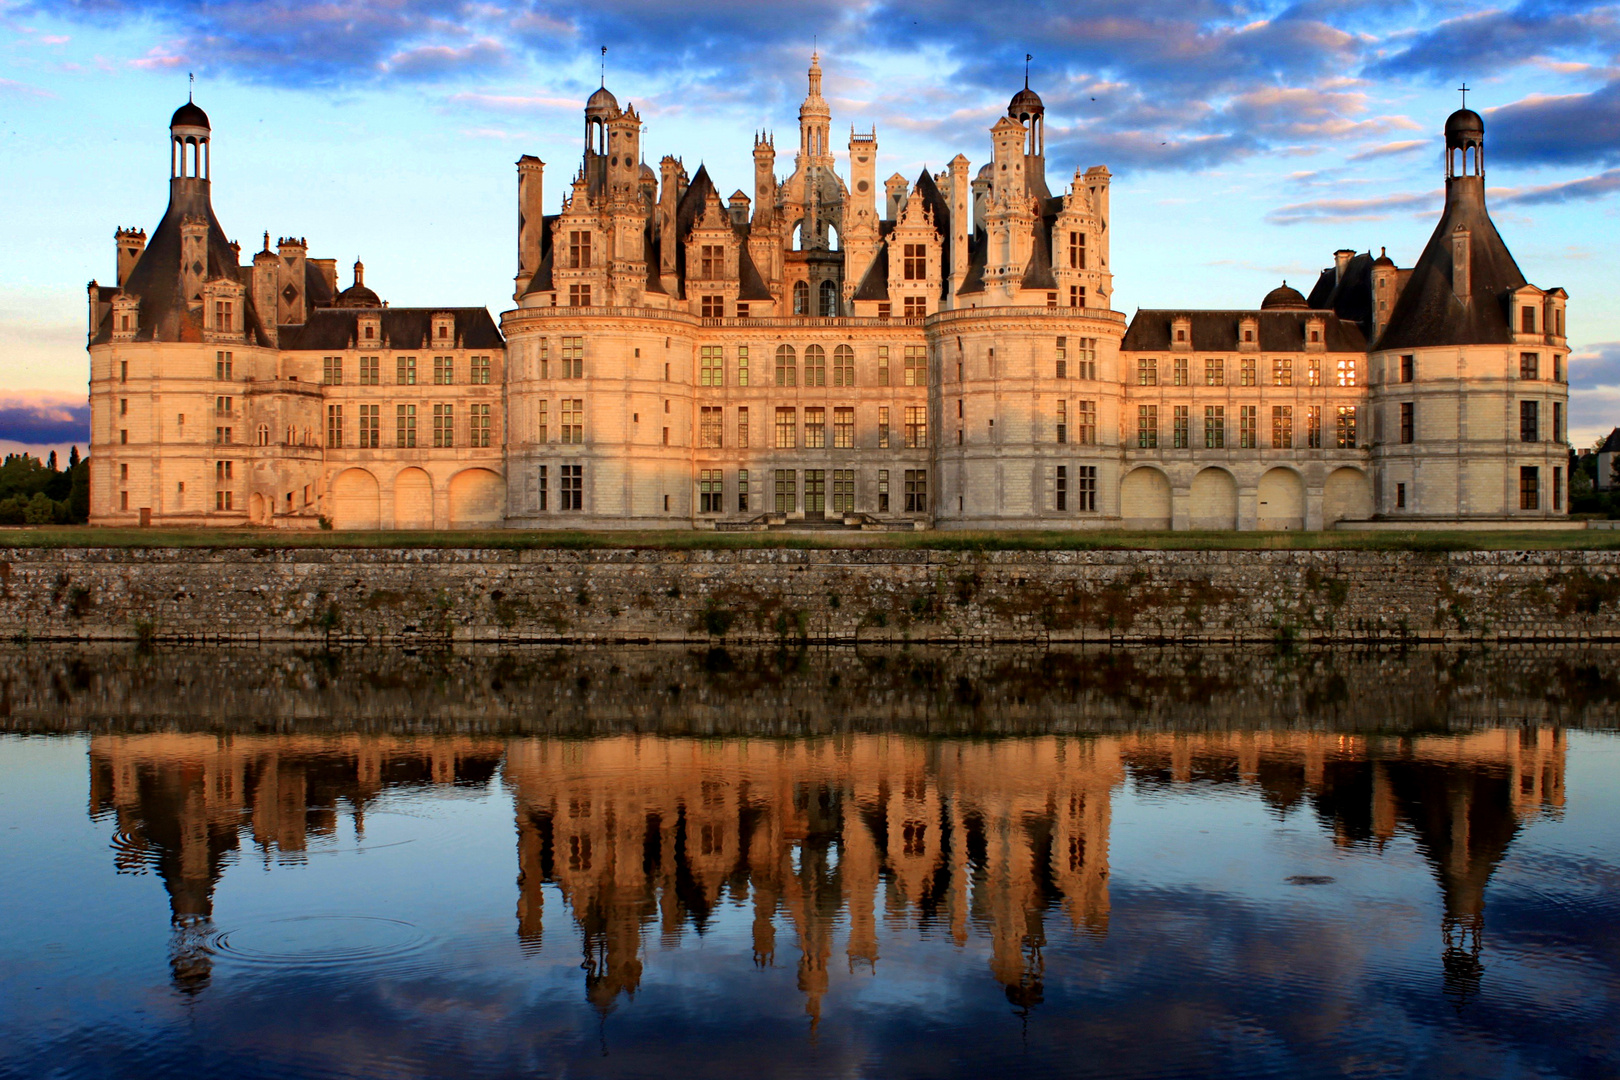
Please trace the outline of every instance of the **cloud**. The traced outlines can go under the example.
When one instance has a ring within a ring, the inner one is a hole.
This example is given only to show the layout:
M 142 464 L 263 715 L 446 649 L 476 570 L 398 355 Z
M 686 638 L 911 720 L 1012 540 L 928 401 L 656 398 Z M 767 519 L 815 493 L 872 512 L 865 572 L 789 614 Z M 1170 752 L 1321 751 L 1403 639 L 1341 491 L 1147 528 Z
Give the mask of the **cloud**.
M 55 94 L 47 90 L 6 78 L 0 78 L 0 95 L 31 97 L 45 99 L 56 98 Z
M 1426 140 L 1407 140 L 1387 143 L 1352 154 L 1346 160 L 1352 162 L 1359 162 L 1412 153 L 1422 149 L 1431 144 Z
M 1604 342 L 1570 353 L 1568 364 L 1569 383 L 1572 389 L 1589 389 L 1599 387 L 1620 388 L 1620 342 Z
M 1496 206 L 1517 205 L 1532 205 L 1598 199 L 1620 190 L 1620 167 L 1598 174 L 1574 180 L 1522 189 L 1491 190 L 1491 198 Z
M 1580 11 L 1581 4 L 1548 3 L 1543 0 L 1528 0 L 1509 10 L 1493 10 L 1446 20 L 1412 37 L 1405 47 L 1372 65 L 1372 74 L 1419 77 L 1449 81 L 1473 72 L 1494 71 L 1573 51 L 1611 53 L 1620 48 L 1620 23 L 1612 7 L 1596 5 Z
M 1620 164 L 1620 78 L 1590 93 L 1558 96 L 1533 96 L 1487 112 L 1486 138 L 1487 166 L 1493 160 L 1544 164 Z
M 483 39 L 458 48 L 441 45 L 417 47 L 397 53 L 386 62 L 385 66 L 392 75 L 407 79 L 428 80 L 453 76 L 465 70 L 477 71 L 489 71 L 506 66 L 509 58 L 505 48 L 493 40 Z
M 467 106 L 490 111 L 527 113 L 532 112 L 548 112 L 562 109 L 577 110 L 582 107 L 581 102 L 575 99 L 555 96 L 532 96 L 498 95 L 470 92 L 451 94 L 447 100 L 450 104 Z
M 0 439 L 31 446 L 54 445 L 73 443 L 87 444 L 89 435 L 89 404 L 82 397 L 76 399 L 57 394 L 31 394 L 14 392 L 0 399 Z
M 1438 209 L 1439 192 L 1423 193 L 1402 193 L 1363 199 L 1324 199 L 1286 205 L 1267 212 L 1266 219 L 1270 224 L 1289 225 L 1311 221 L 1336 222 L 1369 221 L 1384 220 L 1397 211 L 1407 210 L 1422 211 Z

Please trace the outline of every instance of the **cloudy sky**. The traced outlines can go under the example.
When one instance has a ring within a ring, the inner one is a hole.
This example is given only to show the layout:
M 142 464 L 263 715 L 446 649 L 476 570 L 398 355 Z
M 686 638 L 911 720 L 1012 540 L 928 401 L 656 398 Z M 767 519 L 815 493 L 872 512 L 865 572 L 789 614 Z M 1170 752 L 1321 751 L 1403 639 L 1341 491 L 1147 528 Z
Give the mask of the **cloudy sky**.
M 254 251 L 262 234 L 307 236 L 314 256 L 367 261 L 367 282 L 393 303 L 508 306 L 515 253 L 515 158 L 531 152 L 547 161 L 547 210 L 554 208 L 579 159 L 583 100 L 597 84 L 600 45 L 607 45 L 607 85 L 646 117 L 649 160 L 673 152 L 693 171 L 705 162 L 724 193 L 747 183 L 753 130 L 774 129 L 783 172 L 793 149 L 809 51 L 819 44 L 836 130 L 877 127 L 881 176 L 939 167 L 960 151 L 977 166 L 990 155 L 987 130 L 1022 83 L 1024 54 L 1034 54 L 1030 81 L 1047 102 L 1049 177 L 1102 162 L 1113 171 L 1115 306 L 1251 306 L 1282 278 L 1305 285 L 1340 247 L 1387 251 L 1403 266 L 1414 261 L 1436 220 L 1443 176 L 1439 132 L 1467 80 L 1470 104 L 1485 114 L 1492 213 L 1530 281 L 1570 291 L 1572 438 L 1582 445 L 1620 420 L 1620 159 L 1620 4 L 1549 0 L 1491 8 L 1465 4 L 1304 0 L 1298 4 L 1210 0 L 1029 1 L 1015 6 L 927 2 L 597 0 L 589 5 L 493 0 L 0 0 L 0 230 L 0 439 L 41 438 L 40 426 L 85 398 L 84 282 L 112 277 L 114 228 L 156 225 L 166 200 L 168 114 L 185 98 L 189 72 L 214 125 L 214 205 L 228 233 Z

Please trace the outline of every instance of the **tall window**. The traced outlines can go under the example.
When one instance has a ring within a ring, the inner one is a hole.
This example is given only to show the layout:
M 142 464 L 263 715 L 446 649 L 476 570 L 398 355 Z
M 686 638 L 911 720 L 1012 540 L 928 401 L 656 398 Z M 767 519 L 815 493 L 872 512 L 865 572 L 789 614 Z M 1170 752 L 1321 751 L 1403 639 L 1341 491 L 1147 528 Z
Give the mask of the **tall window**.
M 705 294 L 700 297 L 700 316 L 704 318 L 724 318 L 724 295 Z
M 1219 449 L 1224 448 L 1224 406 L 1206 406 L 1204 420 L 1205 446 L 1210 449 Z
M 568 336 L 561 339 L 561 370 L 560 374 L 562 378 L 583 378 L 583 336 Z
M 822 346 L 813 344 L 804 349 L 804 370 L 803 387 L 824 387 L 826 383 L 826 363 L 825 352 Z
M 810 307 L 810 293 L 808 283 L 804 281 L 797 281 L 793 287 L 793 314 L 800 316 L 808 315 Z
M 1138 405 L 1138 421 L 1137 442 L 1139 448 L 1158 448 L 1158 409 L 1157 405 Z
M 1079 466 L 1077 470 L 1078 474 L 1077 500 L 1076 509 L 1083 512 L 1095 512 L 1097 497 L 1097 468 L 1093 466 Z
M 1523 380 L 1535 380 L 1539 378 L 1539 353 L 1521 353 L 1519 377 Z
M 445 356 L 435 356 L 434 361 L 434 385 L 452 385 L 454 381 L 453 376 L 453 357 Z
M 784 344 L 777 347 L 775 358 L 775 385 L 779 387 L 794 387 L 797 383 L 797 363 L 795 349 L 790 345 Z
M 1520 510 L 1539 510 L 1539 468 L 1534 466 L 1525 466 L 1520 468 Z
M 699 385 L 705 387 L 718 387 L 724 385 L 724 372 L 723 347 L 718 345 L 703 345 L 700 351 L 700 378 Z
M 579 307 L 587 307 L 591 305 L 591 286 L 587 284 L 575 283 L 570 285 L 569 302 L 570 306 Z
M 1312 449 L 1320 449 L 1322 445 L 1321 412 L 1321 406 L 1307 406 L 1305 420 L 1307 448 Z
M 327 408 L 327 430 L 326 445 L 330 448 L 341 448 L 343 444 L 343 406 L 339 404 L 329 404 Z
M 889 470 L 879 470 L 877 486 L 878 508 L 878 513 L 890 513 L 890 483 Z
M 1357 361 L 1353 358 L 1342 358 L 1337 361 L 1337 385 L 1341 387 L 1353 387 L 1357 385 Z
M 470 374 L 470 383 L 477 385 L 487 385 L 490 381 L 491 366 L 489 356 L 472 356 L 470 360 L 471 369 Z
M 360 408 L 359 423 L 359 444 L 361 448 L 375 449 L 380 447 L 380 406 L 375 404 L 369 405 L 362 404 Z
M 737 408 L 737 447 L 747 449 L 750 445 L 749 414 L 749 407 L 744 406 Z
M 549 366 L 549 338 L 541 338 L 539 342 L 538 356 L 539 370 L 539 377 L 545 379 L 550 377 Z
M 700 246 L 700 278 L 705 279 L 711 279 L 723 277 L 725 268 L 725 251 L 723 245 L 711 245 L 705 244 Z
M 719 407 L 702 406 L 700 410 L 700 446 L 704 448 L 721 448 L 723 444 L 723 409 Z
M 219 417 L 229 418 L 234 416 L 234 399 L 230 396 L 216 396 L 216 410 L 215 415 Z
M 1520 441 L 1525 442 L 1539 442 L 1539 403 L 1535 401 L 1520 401 Z
M 780 514 L 791 513 L 797 510 L 796 474 L 794 470 L 777 469 L 774 475 L 774 511 Z
M 838 315 L 839 300 L 837 285 L 832 281 L 823 281 L 820 286 L 819 294 L 820 298 L 819 313 L 822 317 L 833 317 Z
M 1173 449 L 1185 449 L 1189 447 L 1190 431 L 1189 406 L 1175 406 L 1173 410 Z
M 490 444 L 490 404 L 473 404 L 471 408 L 471 420 L 469 445 L 476 448 L 488 448 Z
M 1307 384 L 1311 387 L 1319 387 L 1321 384 L 1321 364 L 1319 358 L 1309 358 L 1307 361 Z
M 853 470 L 834 470 L 833 477 L 832 509 L 835 514 L 847 514 L 854 513 L 855 483 Z
M 361 385 L 380 385 L 380 356 L 361 356 L 359 362 L 360 367 L 359 380 Z
M 1060 336 L 1056 339 L 1055 358 L 1055 377 L 1060 379 L 1067 378 L 1067 337 Z M 961 366 L 959 362 L 959 372 Z
M 804 446 L 809 449 L 825 449 L 826 441 L 825 407 L 806 407 L 805 412 L 805 435 Z
M 1084 233 L 1076 231 L 1070 231 L 1068 235 L 1069 241 L 1069 265 L 1071 269 L 1083 270 L 1087 268 L 1086 261 L 1086 237 Z
M 1158 371 L 1156 358 L 1140 357 L 1138 361 L 1137 379 L 1140 386 L 1158 386 Z
M 775 447 L 780 449 L 793 448 L 797 446 L 797 424 L 796 409 L 789 407 L 777 407 L 775 411 Z
M 1096 369 L 1097 339 L 1081 337 L 1077 339 L 1076 362 L 1076 377 L 1082 379 L 1093 380 L 1097 378 Z
M 403 448 L 412 448 L 416 446 L 416 406 L 412 404 L 397 404 L 396 409 L 396 447 Z
M 1066 511 L 1068 499 L 1068 471 L 1066 466 L 1056 466 L 1054 498 L 1054 509 L 1058 511 Z
M 723 513 L 723 474 L 721 470 L 701 470 L 699 478 L 699 512 L 703 514 Z
M 916 296 L 903 297 L 903 316 L 908 319 L 919 319 L 925 317 L 927 313 L 926 297 Z
M 229 351 L 216 351 L 216 379 L 224 381 L 233 379 L 233 354 Z M 127 360 L 123 369 L 124 377 L 127 381 Z
M 540 399 L 537 403 L 536 420 L 536 443 L 545 444 L 548 440 L 548 402 Z
M 1240 386 L 1251 387 L 1257 385 L 1257 379 L 1256 374 L 1257 362 L 1254 357 L 1240 359 Z
M 737 477 L 738 513 L 745 513 L 749 511 L 749 474 L 747 470 L 738 470 Z
M 1252 449 L 1257 447 L 1257 406 L 1240 406 L 1240 448 Z
M 878 347 L 878 386 L 890 386 L 889 359 L 889 348 L 886 344 Z
M 926 386 L 928 369 L 926 346 L 918 345 L 906 345 L 904 357 L 904 386 Z
M 818 469 L 804 471 L 804 493 L 803 508 L 807 515 L 822 515 L 825 510 L 825 471 Z
M 1293 385 L 1293 362 L 1291 358 L 1273 358 L 1272 385 L 1280 387 L 1289 387 Z
M 1272 447 L 1276 449 L 1291 449 L 1293 445 L 1293 415 L 1291 406 L 1273 406 L 1272 411 L 1273 430 L 1272 435 Z
M 1055 441 L 1059 444 L 1066 444 L 1068 440 L 1068 424 L 1067 407 L 1069 403 L 1065 400 L 1060 399 L 1056 402 L 1055 425 Z
M 416 358 L 412 356 L 401 356 L 396 359 L 396 385 L 416 385 Z
M 560 466 L 561 510 L 566 511 L 578 511 L 583 509 L 583 466 L 576 464 Z
M 1178 387 L 1189 386 L 1189 359 L 1182 357 L 1178 357 L 1173 360 L 1173 385 Z
M 928 445 L 927 438 L 927 411 L 925 406 L 907 406 L 905 410 L 905 424 L 904 435 L 906 448 L 924 448 Z
M 569 241 L 569 267 L 575 269 L 589 269 L 591 265 L 591 232 L 582 230 L 575 230 L 570 232 Z
M 928 509 L 927 490 L 927 470 L 905 470 L 904 479 L 905 513 L 926 513 Z
M 1521 308 L 1521 333 L 1535 333 L 1536 329 L 1536 313 L 1533 307 L 1526 306 Z
M 834 448 L 841 449 L 852 449 L 854 444 L 854 428 L 855 424 L 853 407 L 836 407 L 834 411 Z
M 1415 355 L 1411 354 L 1399 355 L 1398 379 L 1400 383 L 1410 383 L 1414 381 L 1415 373 Z
M 880 406 L 878 410 L 878 448 L 885 449 L 890 448 L 890 412 L 888 406 Z
M 449 404 L 434 404 L 433 409 L 433 447 L 438 448 L 449 448 L 454 446 L 453 425 L 453 406 Z
M 548 511 L 549 486 L 548 479 L 548 466 L 541 464 L 538 468 L 537 483 L 537 510 L 542 511 Z
M 582 399 L 565 399 L 560 402 L 561 442 L 565 444 L 583 444 L 584 409 Z
M 854 351 L 849 345 L 838 345 L 834 351 L 833 387 L 855 387 Z
M 1399 441 L 1403 444 L 1410 444 L 1414 442 L 1415 434 L 1415 407 L 1413 402 L 1404 402 L 1399 404 Z
M 1076 423 L 1077 422 L 1076 441 L 1082 445 L 1095 445 L 1097 441 L 1097 413 L 1096 402 L 1089 400 L 1082 400 L 1077 403 Z
M 747 345 L 737 346 L 737 384 L 740 388 L 749 386 L 749 350 Z
M 1565 430 L 1564 407 L 1561 402 L 1552 402 L 1553 418 L 1553 431 L 1552 440 L 1559 443 L 1566 442 Z
M 1336 425 L 1336 447 L 1340 449 L 1354 449 L 1357 445 L 1357 406 L 1339 406 L 1337 410 Z
M 903 281 L 925 281 L 927 276 L 926 244 L 903 244 Z
M 1223 359 L 1211 358 L 1205 360 L 1205 382 L 1207 386 L 1223 386 L 1225 382 L 1225 367 Z
M 323 360 L 323 382 L 328 385 L 341 385 L 343 381 L 342 356 L 325 356 Z

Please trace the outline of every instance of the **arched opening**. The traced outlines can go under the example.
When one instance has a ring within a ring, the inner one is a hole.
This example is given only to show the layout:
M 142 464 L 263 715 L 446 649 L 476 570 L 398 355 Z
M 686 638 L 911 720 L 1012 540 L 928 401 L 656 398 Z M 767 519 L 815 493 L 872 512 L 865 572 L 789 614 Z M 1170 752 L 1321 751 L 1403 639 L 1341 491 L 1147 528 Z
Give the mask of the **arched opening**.
M 366 469 L 350 468 L 337 475 L 332 486 L 332 521 L 335 529 L 378 529 L 380 510 L 379 485 L 375 477 Z
M 836 285 L 833 281 L 827 280 L 820 284 L 820 295 L 819 314 L 824 317 L 832 317 L 838 315 L 838 290 Z
M 1359 469 L 1344 467 L 1330 473 L 1324 486 L 1323 501 L 1323 523 L 1326 528 L 1339 521 L 1354 521 L 1371 519 L 1373 512 L 1373 501 L 1370 483 L 1366 475 Z
M 487 528 L 498 527 L 504 522 L 506 497 L 505 485 L 499 474 L 487 469 L 476 468 L 463 471 L 452 478 L 449 488 L 450 528 Z
M 795 387 L 797 382 L 797 367 L 795 350 L 791 345 L 783 344 L 777 347 L 775 358 L 775 386 Z
M 793 250 L 804 250 L 805 242 L 804 222 L 802 219 L 794 223 L 791 232 L 791 241 L 790 248 Z
M 250 495 L 249 502 L 249 522 L 254 525 L 262 525 L 269 524 L 269 516 L 266 511 L 266 501 L 262 494 L 255 492 Z
M 1305 495 L 1303 482 L 1299 474 L 1291 469 L 1279 467 L 1272 469 L 1263 475 L 1258 486 L 1257 528 L 1261 530 L 1298 530 L 1304 527 Z
M 1159 469 L 1142 466 L 1127 474 L 1121 485 L 1120 497 L 1122 522 L 1127 529 L 1169 529 L 1171 521 L 1171 491 L 1168 479 Z
M 1476 158 L 1475 150 L 1472 146 L 1465 146 L 1463 152 L 1463 166 L 1465 175 L 1474 175 L 1474 165 Z
M 432 528 L 434 523 L 432 482 L 427 473 L 420 468 L 408 468 L 399 473 L 394 482 L 394 523 L 396 528 L 405 529 Z
M 1188 526 L 1195 530 L 1234 530 L 1237 526 L 1237 488 L 1233 476 L 1225 469 L 1212 467 L 1202 470 L 1194 479 L 1189 489 Z
M 268 425 L 264 423 L 260 423 L 257 427 L 256 432 L 256 441 L 258 446 L 269 446 L 269 429 Z
M 793 314 L 799 316 L 809 315 L 810 293 L 808 283 L 802 280 L 795 283 L 793 289 Z
M 829 249 L 835 251 L 841 250 L 841 239 L 837 225 L 828 224 L 829 242 Z
M 822 346 L 813 344 L 806 347 L 804 351 L 804 367 L 802 384 L 805 388 L 826 386 L 825 352 Z

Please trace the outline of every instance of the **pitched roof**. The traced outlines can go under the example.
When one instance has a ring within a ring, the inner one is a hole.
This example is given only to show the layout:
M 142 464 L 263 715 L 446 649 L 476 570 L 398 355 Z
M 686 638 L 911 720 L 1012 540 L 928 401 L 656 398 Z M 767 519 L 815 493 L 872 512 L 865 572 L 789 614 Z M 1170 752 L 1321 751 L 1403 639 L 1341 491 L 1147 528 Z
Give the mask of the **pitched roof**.
M 1324 348 L 1329 353 L 1366 352 L 1366 340 L 1357 324 L 1339 318 L 1330 312 L 1289 309 L 1262 311 L 1139 310 L 1133 318 L 1119 348 L 1130 351 L 1165 351 L 1171 348 L 1172 323 L 1184 317 L 1191 323 L 1190 348 L 1192 352 L 1229 352 L 1239 348 L 1240 322 L 1249 317 L 1258 321 L 1259 350 L 1267 352 L 1303 352 L 1306 347 L 1306 324 L 1312 317 L 1324 319 Z
M 349 348 L 357 338 L 358 318 L 362 315 L 380 317 L 381 331 L 388 348 L 395 351 L 425 349 L 430 351 L 435 347 L 429 339 L 434 315 L 447 313 L 455 318 L 455 333 L 464 349 L 502 349 L 506 345 L 497 325 L 485 307 L 444 308 L 423 307 L 419 308 L 346 309 L 324 308 L 311 312 L 306 323 L 285 325 L 278 328 L 279 348 L 290 351 L 339 351 Z M 380 340 L 375 347 L 384 347 Z
M 1373 311 L 1372 271 L 1376 262 L 1369 252 L 1356 255 L 1349 259 L 1341 275 L 1336 266 L 1323 270 L 1307 299 L 1308 305 L 1313 309 L 1334 311 L 1339 317 L 1358 323 L 1365 332 L 1370 331 Z
M 1508 294 L 1527 283 L 1486 211 L 1482 180 L 1474 176 L 1448 180 L 1447 202 L 1441 218 L 1402 290 L 1376 348 L 1392 349 L 1481 344 L 1512 344 L 1513 336 L 1508 319 Z M 1455 296 L 1452 271 L 1452 238 L 1459 225 L 1468 229 L 1470 236 L 1470 292 L 1466 301 Z
M 1597 453 L 1620 453 L 1620 426 L 1613 429 L 1604 442 L 1598 449 Z
M 885 301 L 890 299 L 888 286 L 889 274 L 889 244 L 885 241 L 878 249 L 871 263 L 851 299 L 858 301 L 874 300 Z

